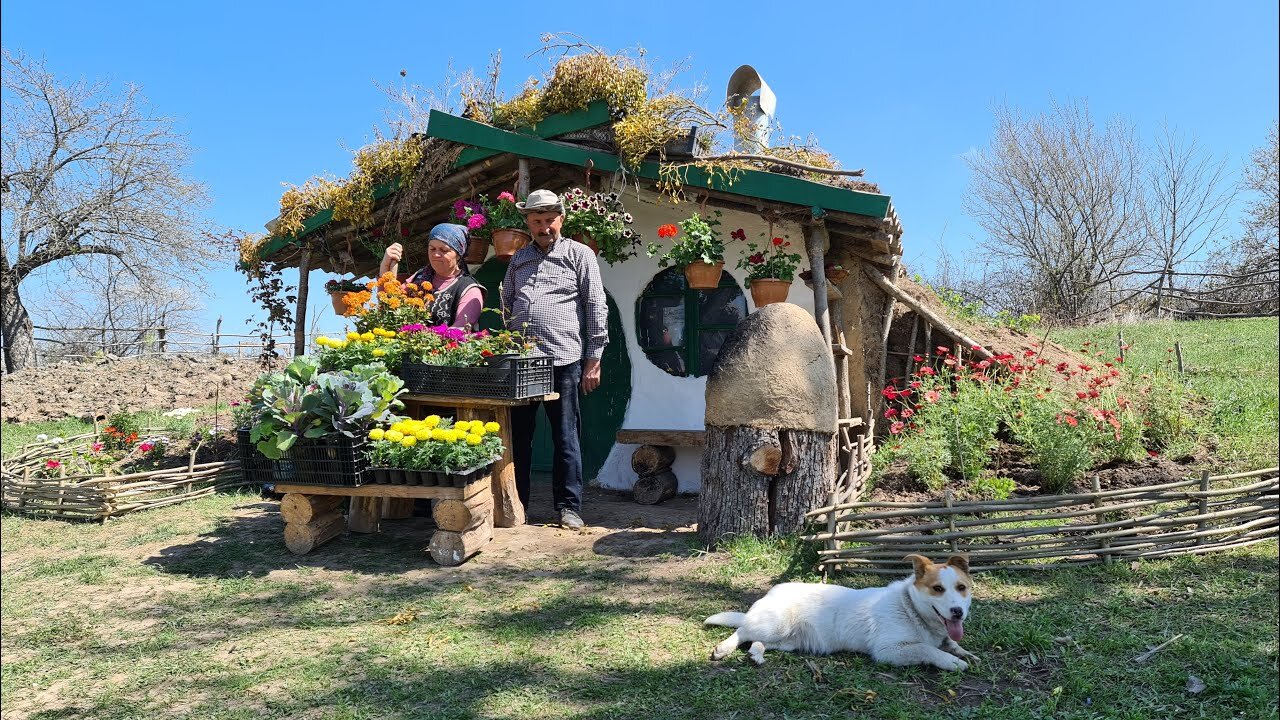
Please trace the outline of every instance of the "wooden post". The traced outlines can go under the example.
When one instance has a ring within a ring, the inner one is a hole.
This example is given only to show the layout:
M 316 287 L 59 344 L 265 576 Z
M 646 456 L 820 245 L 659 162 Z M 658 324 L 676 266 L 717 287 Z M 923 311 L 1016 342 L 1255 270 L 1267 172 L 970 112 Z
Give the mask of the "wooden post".
M 328 495 L 308 495 L 297 493 L 288 493 L 282 499 L 280 505 L 280 513 L 283 520 L 287 523 L 308 524 L 314 522 L 317 518 L 339 509 L 346 499 L 342 496 Z
M 1198 515 L 1203 516 L 1208 514 L 1208 508 L 1209 498 L 1203 494 L 1209 491 L 1209 484 L 1210 473 L 1206 470 L 1201 473 L 1199 488 L 1202 494 L 1198 503 Z M 1197 533 L 1202 534 L 1206 527 L 1206 522 L 1204 519 L 1197 521 Z M 1196 545 L 1203 545 L 1207 540 L 1206 536 L 1200 535 L 1196 540 Z
M 820 220 L 822 211 L 815 208 L 815 221 L 808 229 L 805 244 L 813 280 L 814 310 L 815 318 L 828 346 L 831 346 L 832 338 L 827 293 L 827 282 L 825 272 L 824 247 L 826 238 L 825 224 Z
M 461 532 L 438 530 L 431 537 L 428 550 L 433 560 L 444 566 L 457 566 L 473 555 L 492 539 L 494 526 L 492 515 L 485 518 L 480 524 L 468 530 Z
M 166 338 L 167 330 L 167 313 L 162 315 L 160 321 L 160 327 L 157 328 L 157 335 L 159 351 L 163 355 L 167 350 L 167 342 Z
M 298 269 L 299 273 L 294 330 L 294 345 L 293 356 L 302 356 L 306 350 L 306 314 L 309 291 L 308 283 L 311 266 L 311 248 L 309 244 L 304 244 L 301 250 Z
M 842 352 L 836 356 L 836 369 L 837 393 L 839 402 L 838 413 L 838 418 L 846 418 L 851 417 L 852 411 L 849 383 L 849 357 Z M 830 306 L 833 328 L 833 333 L 842 348 L 846 346 L 844 327 L 843 301 L 838 301 Z
M 352 532 L 367 533 L 375 533 L 379 531 L 380 527 L 382 504 L 382 497 L 354 496 L 351 500 L 348 521 L 348 527 Z
M 950 552 L 954 555 L 957 551 L 957 542 L 954 536 L 956 529 L 955 513 L 948 512 L 948 531 L 952 536 L 948 542 Z M 948 511 L 953 509 L 953 492 L 951 488 L 946 488 L 944 495 L 944 499 L 945 505 Z
M 526 199 L 530 189 L 529 185 L 530 183 L 529 162 L 527 158 L 522 157 L 518 159 L 518 168 L 516 192 L 517 199 L 522 200 Z
M 220 350 L 220 340 L 221 334 L 220 330 L 223 319 L 222 316 L 218 316 L 215 325 L 215 331 L 212 340 L 212 354 L 218 354 Z
M 286 523 L 284 534 L 285 543 L 290 552 L 300 555 L 305 554 L 322 544 L 342 534 L 347 524 L 340 511 L 334 510 L 307 523 L 298 523 L 292 522 Z
M 1184 368 L 1183 359 L 1180 341 L 1175 341 L 1174 345 L 1177 365 L 1177 370 L 1180 375 L 1184 373 Z
M 1104 564 L 1108 565 L 1113 563 L 1113 557 L 1110 552 L 1111 542 L 1110 537 L 1101 539 L 1100 549 L 1099 553 L 1102 557 Z M 1103 507 L 1103 500 L 1095 495 L 1101 492 L 1100 482 L 1096 474 L 1091 479 L 1091 486 L 1095 497 L 1091 504 L 1096 508 Z M 1095 515 L 1095 520 L 1096 524 L 1103 524 L 1105 521 L 1105 513 L 1100 512 Z
M 932 354 L 933 350 L 931 334 L 932 328 L 932 324 L 926 320 L 925 323 L 924 344 L 925 352 L 924 351 L 925 364 L 931 364 Z
M 414 498 L 398 498 L 388 497 L 383 499 L 382 518 L 390 520 L 412 518 L 414 509 Z
M 919 314 L 913 314 L 912 328 L 909 343 L 907 350 L 905 377 L 909 380 L 914 370 L 914 364 L 913 357 L 916 351 L 914 351 L 920 318 Z
M 1123 363 L 1125 359 L 1125 344 L 1122 329 L 1118 329 L 1117 333 L 1118 351 L 1118 356 L 1121 363 Z
M 510 425 L 511 412 L 507 406 L 492 407 L 493 417 L 500 427 L 499 436 L 505 449 L 503 455 L 494 465 L 491 477 L 491 488 L 494 506 L 493 526 L 506 528 L 524 525 L 526 521 L 525 509 L 519 498 L 515 483 L 515 471 L 512 451 L 513 443 Z M 477 410 L 469 408 L 458 408 L 456 413 L 459 420 L 472 420 L 479 419 Z

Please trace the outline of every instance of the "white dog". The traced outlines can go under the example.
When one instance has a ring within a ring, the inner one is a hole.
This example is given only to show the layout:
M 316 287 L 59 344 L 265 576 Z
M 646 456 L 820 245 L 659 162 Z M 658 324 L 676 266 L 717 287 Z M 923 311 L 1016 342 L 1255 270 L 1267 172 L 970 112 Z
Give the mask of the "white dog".
M 978 657 L 956 644 L 962 638 L 971 600 L 971 579 L 966 556 L 955 555 L 942 565 L 916 554 L 905 557 L 914 564 L 914 575 L 881 588 L 853 589 L 835 585 L 807 583 L 778 584 L 746 612 L 722 612 L 705 619 L 706 624 L 736 628 L 735 632 L 713 649 L 712 660 L 720 660 L 744 643 L 751 643 L 747 654 L 756 665 L 763 664 L 765 649 L 796 651 L 822 655 L 842 651 L 863 652 L 877 662 L 898 665 L 930 664 L 945 670 L 965 670 Z

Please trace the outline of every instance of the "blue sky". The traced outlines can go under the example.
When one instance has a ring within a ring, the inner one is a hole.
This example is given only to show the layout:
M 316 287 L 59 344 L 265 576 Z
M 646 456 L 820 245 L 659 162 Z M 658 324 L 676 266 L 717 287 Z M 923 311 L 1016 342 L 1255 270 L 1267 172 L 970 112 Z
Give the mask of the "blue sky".
M 545 68 L 545 60 L 527 57 L 545 31 L 572 31 L 610 49 L 643 45 L 656 66 L 688 58 L 682 85 L 702 82 L 717 96 L 734 67 L 754 64 L 778 96 L 778 117 L 788 132 L 813 136 L 848 167 L 860 167 L 892 197 L 906 230 L 906 262 L 926 274 L 940 246 L 961 254 L 977 240 L 980 232 L 960 208 L 968 177 L 963 155 L 987 144 L 993 128 L 992 107 L 1004 103 L 1035 113 L 1057 100 L 1087 99 L 1097 120 L 1122 115 L 1149 138 L 1167 121 L 1227 161 L 1234 175 L 1266 136 L 1278 107 L 1277 2 L 1112 2 L 890 3 L 599 3 L 551 13 L 526 3 L 471 3 L 472 15 L 430 4 L 290 2 L 156 3 L 89 3 L 7 0 L 0 11 L 3 46 L 44 57 L 50 70 L 66 79 L 82 77 L 138 84 L 158 112 L 177 118 L 197 153 L 189 174 L 207 186 L 212 199 L 207 217 L 220 226 L 256 231 L 275 214 L 283 182 L 300 182 L 317 173 L 348 174 L 351 149 L 369 141 L 388 101 L 375 84 L 399 84 L 401 69 L 415 82 L 431 88 L 444 77 L 447 66 L 484 68 L 493 49 L 502 49 L 504 87 L 509 93 Z M 241 276 L 229 269 L 214 274 L 206 325 L 222 314 L 230 331 L 253 312 Z

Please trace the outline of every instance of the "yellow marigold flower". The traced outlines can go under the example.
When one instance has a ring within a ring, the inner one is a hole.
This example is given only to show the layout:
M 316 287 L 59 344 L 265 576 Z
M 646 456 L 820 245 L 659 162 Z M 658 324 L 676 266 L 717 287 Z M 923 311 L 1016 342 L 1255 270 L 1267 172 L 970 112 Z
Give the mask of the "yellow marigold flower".
M 464 431 L 454 430 L 453 433 L 454 435 L 453 442 L 464 442 L 468 434 L 468 433 Z
M 419 440 L 425 441 L 431 439 L 431 430 L 423 428 L 424 429 L 418 429 L 413 432 L 413 436 Z
M 431 430 L 431 439 L 439 441 L 447 441 L 449 437 L 449 431 L 438 428 Z
M 475 434 L 468 434 L 466 437 L 466 441 L 468 445 L 474 446 L 479 445 L 482 441 L 482 436 Z
M 387 330 L 386 332 L 385 330 L 385 337 L 389 338 L 393 338 L 397 335 L 396 331 Z
M 470 421 L 463 420 L 459 420 L 454 422 L 452 429 L 458 430 L 465 431 L 470 428 Z
M 400 442 L 404 437 L 403 433 L 393 429 L 394 430 L 388 430 L 385 434 L 386 439 L 392 442 Z
M 427 416 L 423 421 L 427 427 L 434 428 L 438 426 L 441 420 L 440 416 L 433 414 Z
M 372 440 L 383 440 L 385 432 L 382 428 L 375 428 L 369 432 L 368 437 Z
M 405 426 L 404 421 L 396 421 L 390 425 L 390 430 L 398 432 L 404 432 Z
M 372 351 L 372 355 L 375 357 L 382 357 L 386 355 L 386 351 L 382 349 L 378 348 Z
M 500 431 L 500 425 L 496 422 L 491 422 L 484 423 L 484 429 L 491 433 L 495 433 Z
M 482 437 L 488 433 L 488 432 L 482 424 L 476 423 L 478 424 L 473 424 L 470 430 L 471 433 Z
M 399 443 L 404 447 L 412 447 L 416 444 L 417 440 L 416 436 L 410 435 L 405 435 Z
M 361 340 L 368 342 L 372 342 L 375 337 L 372 332 L 366 332 L 361 335 Z
M 353 331 L 346 333 L 346 337 L 348 341 L 355 340 L 360 340 L 360 333 Z
M 316 344 L 323 347 L 328 345 L 332 341 L 326 336 L 320 336 L 315 339 Z

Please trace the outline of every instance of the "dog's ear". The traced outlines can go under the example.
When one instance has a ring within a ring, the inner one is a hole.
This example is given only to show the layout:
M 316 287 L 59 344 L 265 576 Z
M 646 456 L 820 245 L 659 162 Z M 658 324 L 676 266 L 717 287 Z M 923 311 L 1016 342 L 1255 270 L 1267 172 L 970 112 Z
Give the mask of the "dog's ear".
M 958 555 L 957 554 L 948 558 L 947 565 L 957 568 L 965 573 L 969 573 L 969 563 L 967 555 Z
M 903 558 L 913 563 L 915 576 L 918 579 L 924 576 L 928 571 L 932 564 L 928 558 L 917 554 L 909 554 Z

